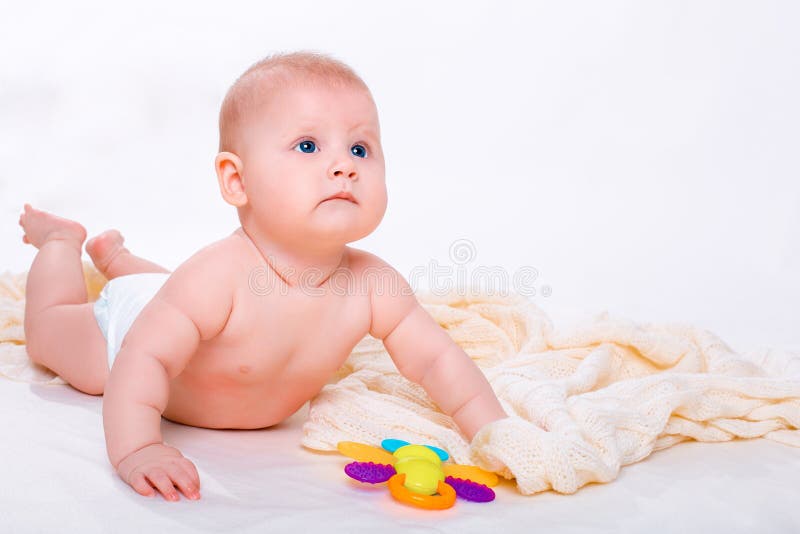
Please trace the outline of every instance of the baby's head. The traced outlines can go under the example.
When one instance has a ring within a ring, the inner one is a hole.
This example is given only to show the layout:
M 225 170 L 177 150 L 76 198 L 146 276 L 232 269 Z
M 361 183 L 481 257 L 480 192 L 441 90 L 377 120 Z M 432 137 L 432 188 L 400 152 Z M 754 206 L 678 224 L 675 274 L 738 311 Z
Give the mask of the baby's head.
M 239 218 L 244 228 L 285 244 L 302 244 L 321 249 L 357 240 L 371 233 L 382 220 L 387 204 L 384 157 L 381 145 L 377 109 L 367 86 L 350 67 L 335 59 L 312 51 L 273 55 L 253 65 L 238 78 L 226 95 L 220 111 L 220 144 L 215 166 L 222 195 L 226 202 L 237 207 Z M 328 198 L 341 192 L 349 193 L 355 201 Z

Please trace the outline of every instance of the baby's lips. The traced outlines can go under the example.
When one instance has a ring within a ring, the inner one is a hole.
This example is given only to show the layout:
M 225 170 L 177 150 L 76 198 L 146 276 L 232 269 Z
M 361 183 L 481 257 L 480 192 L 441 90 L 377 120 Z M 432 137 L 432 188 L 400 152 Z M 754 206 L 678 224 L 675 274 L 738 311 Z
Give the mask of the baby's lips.
M 358 203 L 355 197 L 351 192 L 347 191 L 340 191 L 326 198 L 325 201 L 335 199 L 337 198 L 347 200 L 353 203 Z

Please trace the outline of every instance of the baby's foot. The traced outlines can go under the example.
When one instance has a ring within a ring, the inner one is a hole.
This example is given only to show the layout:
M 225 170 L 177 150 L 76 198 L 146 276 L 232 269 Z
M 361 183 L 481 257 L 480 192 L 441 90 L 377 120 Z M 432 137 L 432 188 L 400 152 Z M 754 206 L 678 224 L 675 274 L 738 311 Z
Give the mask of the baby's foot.
M 79 249 L 86 238 L 86 229 L 76 221 L 68 220 L 40 210 L 34 209 L 27 202 L 24 206 L 24 213 L 20 216 L 19 223 L 25 232 L 22 239 L 24 243 L 31 244 L 39 249 L 48 241 L 57 239 L 76 242 Z
M 111 263 L 120 253 L 129 252 L 128 249 L 123 246 L 124 238 L 118 230 L 112 229 L 103 232 L 92 238 L 86 243 L 85 248 L 95 265 L 100 271 L 105 273 Z

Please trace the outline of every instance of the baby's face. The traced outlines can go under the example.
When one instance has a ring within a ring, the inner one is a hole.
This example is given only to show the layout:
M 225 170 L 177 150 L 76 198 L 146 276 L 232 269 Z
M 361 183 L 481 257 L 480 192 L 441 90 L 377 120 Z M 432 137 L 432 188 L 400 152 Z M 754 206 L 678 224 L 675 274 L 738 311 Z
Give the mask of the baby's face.
M 381 145 L 377 110 L 369 94 L 362 90 L 351 88 L 332 88 L 319 86 L 282 89 L 248 121 L 239 156 L 242 161 L 242 175 L 250 209 L 249 216 L 269 235 L 283 239 L 302 239 L 325 243 L 338 242 L 342 244 L 357 240 L 369 234 L 378 226 L 386 210 L 385 163 Z M 326 199 L 340 192 L 350 193 L 356 201 Z

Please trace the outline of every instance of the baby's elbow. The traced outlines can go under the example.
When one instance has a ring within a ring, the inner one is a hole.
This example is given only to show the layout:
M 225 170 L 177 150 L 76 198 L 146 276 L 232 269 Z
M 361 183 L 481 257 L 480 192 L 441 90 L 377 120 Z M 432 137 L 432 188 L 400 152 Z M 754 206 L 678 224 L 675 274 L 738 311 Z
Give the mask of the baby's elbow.
M 426 369 L 412 359 L 408 358 L 404 360 L 394 360 L 396 366 L 399 373 L 408 380 L 416 384 L 422 385 L 423 380 L 425 375 Z
M 461 350 L 454 344 L 441 347 L 434 355 L 424 359 L 418 371 L 418 383 L 427 389 L 434 388 L 442 388 L 451 387 L 454 378 L 461 375 L 461 364 L 458 352 Z
M 137 346 L 136 340 L 124 342 L 117 355 L 104 392 L 104 404 L 115 405 L 122 401 L 126 404 L 131 403 L 142 406 L 147 406 L 162 412 L 166 407 L 169 396 L 169 374 L 162 361 L 153 354 Z

